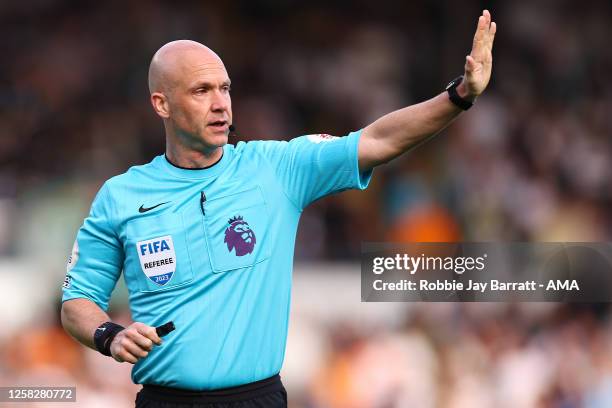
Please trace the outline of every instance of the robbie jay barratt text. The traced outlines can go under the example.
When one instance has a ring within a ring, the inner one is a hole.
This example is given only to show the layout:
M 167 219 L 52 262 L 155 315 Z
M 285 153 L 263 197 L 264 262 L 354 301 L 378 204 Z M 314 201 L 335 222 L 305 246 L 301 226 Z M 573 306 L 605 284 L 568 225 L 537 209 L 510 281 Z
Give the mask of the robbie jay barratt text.
M 373 283 L 373 289 L 377 291 L 406 291 L 421 290 L 425 291 L 430 290 L 434 291 L 441 290 L 445 291 L 449 290 L 462 291 L 478 291 L 483 293 L 488 290 L 495 291 L 534 291 L 541 287 L 547 291 L 565 290 L 574 291 L 572 290 L 580 291 L 579 285 L 576 280 L 550 280 L 545 284 L 531 280 L 520 282 L 505 282 L 493 279 L 488 282 L 478 282 L 470 279 L 466 285 L 462 282 L 454 280 L 441 280 L 429 281 L 427 280 L 411 281 L 404 279 L 396 282 L 385 282 L 381 280 L 375 280 Z

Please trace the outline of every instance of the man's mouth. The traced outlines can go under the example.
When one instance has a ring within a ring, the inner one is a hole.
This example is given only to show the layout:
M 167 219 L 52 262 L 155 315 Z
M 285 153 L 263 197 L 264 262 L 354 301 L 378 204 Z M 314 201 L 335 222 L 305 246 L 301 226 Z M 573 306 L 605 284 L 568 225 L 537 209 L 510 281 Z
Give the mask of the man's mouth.
M 215 121 L 209 122 L 207 126 L 217 129 L 223 129 L 228 126 L 227 121 L 223 120 L 217 120 L 219 121 Z

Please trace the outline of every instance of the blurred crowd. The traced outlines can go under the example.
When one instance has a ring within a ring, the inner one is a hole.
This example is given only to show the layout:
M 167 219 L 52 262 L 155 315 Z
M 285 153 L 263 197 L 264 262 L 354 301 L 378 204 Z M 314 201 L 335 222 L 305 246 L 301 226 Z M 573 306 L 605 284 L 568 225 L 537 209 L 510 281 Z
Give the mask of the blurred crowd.
M 611 81 L 612 4 L 609 0 L 431 1 L 282 1 L 184 2 L 140 1 L 78 2 L 39 0 L 0 2 L 3 62 L 0 69 L 0 264 L 8 259 L 30 263 L 32 281 L 57 284 L 57 300 L 65 262 L 77 230 L 101 182 L 133 165 L 146 163 L 164 150 L 164 129 L 148 103 L 147 68 L 154 51 L 169 40 L 187 38 L 206 43 L 222 57 L 231 76 L 234 119 L 238 136 L 233 140 L 288 139 L 307 133 L 344 134 L 363 127 L 385 113 L 430 98 L 443 90 L 447 82 L 461 73 L 481 8 L 489 7 L 498 25 L 492 83 L 476 105 L 436 138 L 377 170 L 367 192 L 347 192 L 320 200 L 304 212 L 298 235 L 296 258 L 302 261 L 358 260 L 361 241 L 609 241 L 612 236 L 612 138 L 612 88 Z M 535 307 L 522 309 L 478 304 L 419 308 L 407 316 L 405 327 L 363 334 L 342 326 L 320 332 L 330 346 L 319 375 L 306 381 L 293 406 L 313 407 L 506 406 L 602 407 L 612 405 L 612 334 L 607 309 L 552 306 L 537 314 Z M 13 332 L 0 336 L 0 380 L 27 375 L 32 366 L 18 362 L 54 361 L 101 396 L 122 386 L 127 396 L 135 389 L 129 384 L 118 385 L 99 375 L 95 353 L 86 353 L 53 324 L 38 337 L 23 339 Z M 42 352 L 50 338 L 62 343 L 60 354 Z M 27 340 L 32 349 L 13 347 Z
M 304 402 L 296 403 L 295 407 L 371 408 L 430 407 L 458 408 L 563 407 L 609 407 L 612 403 L 612 327 L 607 308 L 598 306 L 568 307 L 540 304 L 507 305 L 503 304 L 429 304 L 412 311 L 404 325 L 391 332 L 373 331 L 364 335 L 357 327 L 335 326 L 330 330 L 331 346 L 320 370 L 309 382 Z

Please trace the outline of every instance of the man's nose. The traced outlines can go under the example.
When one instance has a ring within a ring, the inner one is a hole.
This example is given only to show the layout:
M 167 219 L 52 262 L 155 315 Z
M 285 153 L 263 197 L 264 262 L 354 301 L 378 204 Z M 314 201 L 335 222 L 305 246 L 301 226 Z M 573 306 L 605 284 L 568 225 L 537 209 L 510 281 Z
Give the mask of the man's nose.
M 229 104 L 229 98 L 225 95 L 223 94 L 219 91 L 215 91 L 213 97 L 211 108 L 212 111 L 219 112 L 228 110 Z

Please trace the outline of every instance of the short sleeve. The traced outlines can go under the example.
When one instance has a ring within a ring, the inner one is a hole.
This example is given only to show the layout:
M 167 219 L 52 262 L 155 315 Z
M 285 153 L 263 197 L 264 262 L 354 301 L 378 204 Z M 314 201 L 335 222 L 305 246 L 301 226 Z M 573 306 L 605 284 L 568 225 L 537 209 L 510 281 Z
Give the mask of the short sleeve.
M 324 134 L 316 134 L 297 137 L 288 142 L 263 142 L 273 144 L 268 146 L 272 163 L 289 199 L 293 201 L 296 206 L 302 209 L 314 201 L 327 195 L 349 189 L 366 189 L 372 176 L 372 170 L 360 173 L 358 163 L 358 146 L 361 130 L 342 137 L 337 137 Z
M 90 213 L 79 230 L 68 262 L 66 276 L 64 281 L 62 302 L 76 298 L 85 298 L 90 300 L 106 311 L 111 294 L 121 273 L 124 256 L 121 244 L 112 226 L 110 194 L 106 183 L 98 193 L 92 205 Z

